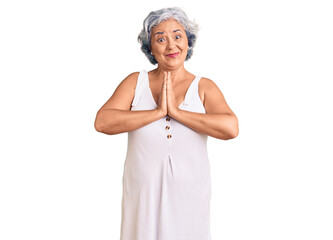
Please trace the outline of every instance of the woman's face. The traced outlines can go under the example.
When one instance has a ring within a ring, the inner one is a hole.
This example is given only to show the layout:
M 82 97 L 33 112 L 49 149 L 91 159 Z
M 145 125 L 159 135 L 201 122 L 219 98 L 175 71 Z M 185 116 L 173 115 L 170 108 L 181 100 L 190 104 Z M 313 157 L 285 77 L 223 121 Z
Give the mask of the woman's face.
M 185 30 L 182 25 L 177 22 L 176 20 L 171 18 L 167 20 L 152 28 L 151 35 L 151 51 L 157 61 L 159 65 L 169 69 L 173 69 L 181 66 L 184 62 L 187 55 L 188 45 L 188 41 Z

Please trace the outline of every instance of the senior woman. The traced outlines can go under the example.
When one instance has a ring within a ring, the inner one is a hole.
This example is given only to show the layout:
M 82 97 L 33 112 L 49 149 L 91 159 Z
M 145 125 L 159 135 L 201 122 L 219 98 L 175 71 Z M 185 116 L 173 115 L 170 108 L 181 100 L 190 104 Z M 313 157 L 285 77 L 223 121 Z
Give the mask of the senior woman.
M 225 140 L 235 138 L 238 134 L 238 122 L 237 118 L 226 102 L 223 95 L 215 83 L 211 80 L 188 72 L 184 67 L 184 61 L 191 58 L 197 34 L 197 24 L 189 20 L 184 12 L 179 8 L 167 8 L 150 12 L 143 23 L 143 28 L 138 38 L 142 50 L 152 64 L 158 64 L 155 69 L 148 72 L 144 70 L 132 73 L 121 82 L 111 97 L 98 111 L 95 122 L 95 129 L 99 132 L 111 135 L 128 132 L 128 145 L 126 159 L 124 164 L 121 233 L 121 240 L 210 240 L 210 198 L 211 194 L 210 165 L 207 152 L 207 136 Z

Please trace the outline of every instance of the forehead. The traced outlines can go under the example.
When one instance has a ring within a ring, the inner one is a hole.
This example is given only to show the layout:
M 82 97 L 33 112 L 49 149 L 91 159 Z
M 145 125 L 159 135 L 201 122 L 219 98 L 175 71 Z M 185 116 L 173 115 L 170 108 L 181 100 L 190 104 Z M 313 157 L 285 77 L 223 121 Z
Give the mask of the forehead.
M 180 29 L 181 31 L 185 31 L 183 26 L 174 19 L 169 19 L 163 22 L 162 22 L 153 28 L 152 29 L 152 33 L 154 34 L 156 32 L 172 32 L 177 29 Z

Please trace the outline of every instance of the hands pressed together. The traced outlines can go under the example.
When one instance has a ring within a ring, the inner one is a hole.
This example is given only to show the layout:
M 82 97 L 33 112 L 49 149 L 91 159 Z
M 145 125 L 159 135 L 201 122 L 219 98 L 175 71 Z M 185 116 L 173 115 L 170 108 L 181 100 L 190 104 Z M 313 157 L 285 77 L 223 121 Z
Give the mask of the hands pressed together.
M 171 117 L 174 117 L 180 110 L 178 107 L 177 101 L 175 95 L 173 91 L 171 77 L 171 73 L 169 72 L 164 72 L 164 78 L 161 91 L 159 95 L 157 110 L 164 116 L 167 115 Z

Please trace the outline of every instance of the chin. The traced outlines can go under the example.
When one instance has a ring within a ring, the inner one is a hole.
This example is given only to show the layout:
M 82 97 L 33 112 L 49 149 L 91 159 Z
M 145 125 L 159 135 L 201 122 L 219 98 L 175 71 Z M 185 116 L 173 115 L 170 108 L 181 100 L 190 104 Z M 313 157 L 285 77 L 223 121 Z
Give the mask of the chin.
M 185 63 L 182 61 L 176 61 L 172 62 L 164 62 L 166 63 L 162 64 L 168 68 L 172 68 L 173 69 L 183 65 Z

